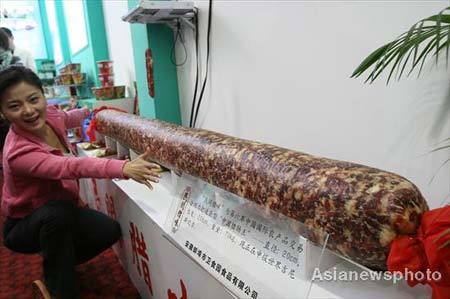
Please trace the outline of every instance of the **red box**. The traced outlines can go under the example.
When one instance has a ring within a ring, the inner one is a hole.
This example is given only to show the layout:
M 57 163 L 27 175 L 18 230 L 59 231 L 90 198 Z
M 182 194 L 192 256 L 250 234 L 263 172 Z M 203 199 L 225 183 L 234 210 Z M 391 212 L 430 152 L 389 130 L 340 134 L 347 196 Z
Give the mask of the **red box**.
M 106 75 L 113 75 L 113 62 L 111 61 L 97 61 L 97 65 L 99 72 L 99 74 Z
M 107 87 L 114 86 L 114 76 L 109 74 L 101 74 L 98 76 L 102 87 Z

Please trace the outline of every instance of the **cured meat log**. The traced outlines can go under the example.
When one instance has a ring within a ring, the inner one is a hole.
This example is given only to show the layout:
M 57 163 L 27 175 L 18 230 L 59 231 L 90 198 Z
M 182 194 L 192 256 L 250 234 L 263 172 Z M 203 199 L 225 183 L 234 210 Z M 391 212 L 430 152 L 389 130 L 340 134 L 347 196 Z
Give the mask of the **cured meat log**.
M 210 131 L 183 127 L 156 120 L 145 119 L 132 115 L 105 109 L 96 115 L 97 131 L 138 152 L 144 152 L 147 147 L 151 148 L 153 160 L 169 168 L 195 176 L 223 189 L 276 211 L 301 222 L 318 233 L 311 237 L 315 242 L 322 243 L 324 232 L 329 233 L 328 248 L 337 252 L 363 265 L 380 270 L 386 269 L 386 261 L 390 243 L 397 234 L 411 234 L 416 232 L 421 214 L 429 208 L 417 187 L 401 176 L 362 165 L 323 158 L 270 145 L 241 139 Z

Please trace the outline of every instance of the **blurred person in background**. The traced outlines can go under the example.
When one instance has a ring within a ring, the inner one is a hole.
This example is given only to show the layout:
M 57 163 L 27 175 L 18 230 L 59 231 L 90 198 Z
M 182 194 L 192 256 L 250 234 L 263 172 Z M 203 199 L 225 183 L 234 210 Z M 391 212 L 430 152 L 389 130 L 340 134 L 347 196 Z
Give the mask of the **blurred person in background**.
M 14 37 L 11 30 L 10 29 L 5 27 L 1 27 L 0 29 L 4 31 L 7 35 L 9 40 L 9 48 L 14 56 L 15 56 L 19 57 L 21 62 L 25 67 L 29 68 L 35 72 L 36 72 L 36 68 L 34 59 L 31 53 L 27 50 L 16 47 L 14 39 Z
M 9 45 L 9 38 L 7 34 L 4 30 L 0 29 L 0 71 L 1 71 L 7 68 L 11 65 L 20 65 L 20 58 L 13 55 L 10 49 Z M 5 139 L 9 129 L 9 124 L 7 120 L 1 117 L 0 118 L 0 159 L 2 155 L 3 142 Z M 2 168 L 2 163 L 0 160 L 0 168 Z M 0 185 L 3 183 L 1 179 Z M 1 197 L 1 191 L 0 194 Z
M 16 56 L 14 56 L 10 48 L 9 39 L 9 38 L 7 34 L 4 30 L 0 29 L 0 71 L 8 67 L 13 64 L 21 64 L 20 58 Z

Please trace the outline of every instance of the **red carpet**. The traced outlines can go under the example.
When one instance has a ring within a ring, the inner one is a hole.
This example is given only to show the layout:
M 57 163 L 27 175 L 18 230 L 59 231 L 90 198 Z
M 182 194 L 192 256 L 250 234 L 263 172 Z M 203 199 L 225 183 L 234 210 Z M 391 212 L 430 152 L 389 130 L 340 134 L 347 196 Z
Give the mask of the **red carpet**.
M 121 266 L 115 254 L 112 249 L 109 249 L 89 262 L 77 267 L 77 272 L 79 273 L 81 294 L 80 299 L 140 299 L 138 292 L 131 282 L 127 274 Z M 27 255 L 14 253 L 3 246 L 2 233 L 0 233 L 0 299 L 28 299 L 33 298 L 31 282 L 37 279 L 43 279 L 43 275 L 41 263 L 43 259 L 38 255 Z M 0 215 L 0 232 L 3 232 L 3 217 Z

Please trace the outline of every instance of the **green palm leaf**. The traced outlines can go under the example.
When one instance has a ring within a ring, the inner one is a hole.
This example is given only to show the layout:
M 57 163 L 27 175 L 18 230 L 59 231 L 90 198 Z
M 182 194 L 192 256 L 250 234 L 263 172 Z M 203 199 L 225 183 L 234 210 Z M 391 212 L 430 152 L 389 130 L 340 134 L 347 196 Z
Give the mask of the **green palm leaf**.
M 415 69 L 419 68 L 418 75 L 420 75 L 424 64 L 428 57 L 435 57 L 437 65 L 439 58 L 439 54 L 445 47 L 446 62 L 448 66 L 448 62 L 450 43 L 450 7 L 447 7 L 436 15 L 431 16 L 420 21 L 415 24 L 406 32 L 402 34 L 396 39 L 380 47 L 369 55 L 354 71 L 351 76 L 353 78 L 359 77 L 371 68 L 370 72 L 365 82 L 373 82 L 390 66 L 390 71 L 387 80 L 387 85 L 393 77 L 394 72 L 399 73 L 397 79 L 399 81 L 409 61 L 410 65 L 409 76 Z

